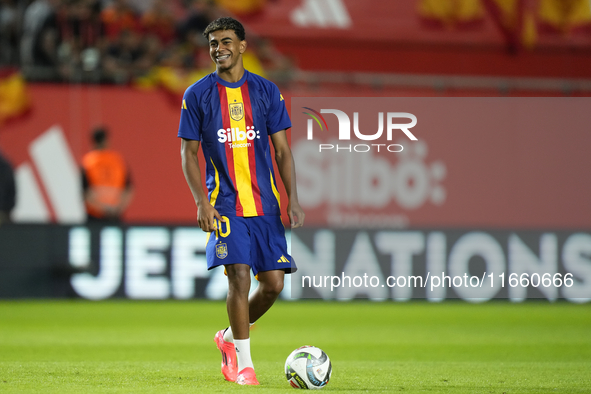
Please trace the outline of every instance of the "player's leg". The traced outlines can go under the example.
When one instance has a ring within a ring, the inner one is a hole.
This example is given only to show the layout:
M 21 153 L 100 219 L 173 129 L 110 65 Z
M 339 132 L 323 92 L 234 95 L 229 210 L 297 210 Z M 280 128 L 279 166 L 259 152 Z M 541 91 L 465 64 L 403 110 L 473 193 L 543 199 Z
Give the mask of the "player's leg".
M 247 306 L 249 322 L 252 324 L 266 312 L 274 303 L 283 288 L 284 271 L 280 270 L 271 270 L 273 271 L 259 272 L 257 276 L 259 283 L 256 289 L 248 299 Z M 228 314 L 230 318 L 231 326 L 224 334 L 224 339 L 234 343 L 238 360 L 238 370 L 241 371 L 247 367 L 253 368 L 252 362 L 250 358 L 250 346 L 248 332 L 249 324 L 244 325 L 244 314 L 242 309 L 244 300 L 241 298 L 237 302 L 229 290 L 227 302 Z M 230 268 L 235 269 L 240 268 L 236 266 L 227 266 L 228 278 L 230 285 L 230 289 L 232 289 L 231 278 L 236 275 L 230 273 Z M 250 287 L 250 271 L 243 273 L 248 275 L 248 284 Z M 248 341 L 239 340 L 242 338 L 248 339 Z M 235 322 L 238 324 L 231 324 Z
M 225 266 L 228 277 L 229 289 L 226 304 L 237 358 L 238 372 L 236 383 L 244 385 L 258 385 L 259 383 L 256 378 L 250 352 L 249 323 L 249 306 L 248 295 L 251 283 L 250 276 L 250 266 L 243 264 L 234 264 Z
M 284 276 L 285 274 L 283 270 L 271 270 L 273 271 L 258 272 L 257 277 L 259 283 L 257 287 L 252 293 L 248 299 L 249 313 L 249 326 L 255 323 L 263 314 L 267 312 L 274 303 L 283 289 L 284 283 Z M 232 341 L 237 337 L 233 335 L 233 329 L 231 327 L 224 332 L 224 339 L 227 341 Z
M 233 339 L 245 339 L 249 338 L 249 306 L 248 295 L 251 283 L 250 274 L 250 266 L 243 264 L 234 264 L 225 266 L 227 274 L 229 287 L 226 303 L 229 320 L 232 331 Z
M 249 259 L 253 272 L 259 280 L 259 286 L 248 303 L 248 319 L 245 325 L 243 321 L 243 313 L 233 313 L 234 300 L 229 299 L 228 304 L 231 327 L 227 330 L 225 336 L 227 341 L 232 339 L 236 348 L 239 372 L 236 381 L 240 384 L 258 384 L 253 368 L 243 366 L 253 363 L 250 359 L 250 339 L 237 339 L 244 337 L 243 329 L 248 333 L 248 322 L 254 322 L 272 306 L 283 288 L 283 281 L 284 271 L 291 267 L 290 260 L 287 256 L 287 249 L 284 232 L 280 217 L 264 217 L 246 218 L 241 219 L 244 223 L 248 223 L 249 245 L 247 249 L 250 253 Z M 233 324 L 234 317 L 241 321 L 240 325 Z M 243 356 L 248 355 L 248 359 L 243 361 Z M 250 305 L 252 305 L 252 317 L 250 313 Z M 228 280 L 232 280 L 228 271 Z M 240 306 L 245 301 L 240 299 Z M 250 276 L 248 282 L 250 288 Z M 239 328 L 240 332 L 234 330 Z
M 248 338 L 248 295 L 250 287 L 250 244 L 247 225 L 243 218 L 231 217 L 225 217 L 226 221 L 219 224 L 219 229 L 210 235 L 206 249 L 206 255 L 209 269 L 223 264 L 228 276 L 229 288 L 227 303 L 228 315 L 231 325 L 237 333 L 238 342 L 244 348 L 243 338 Z M 221 371 L 226 380 L 234 382 L 239 374 L 239 363 L 234 339 L 231 334 L 232 328 L 217 332 L 213 338 L 222 356 Z M 248 349 L 242 352 L 247 357 L 247 361 L 242 360 L 242 364 L 253 364 L 250 360 L 250 353 Z
M 257 276 L 259 284 L 253 293 L 249 296 L 249 311 L 250 323 L 253 323 L 266 313 L 274 303 L 283 289 L 285 270 L 271 270 L 271 271 L 258 272 Z
M 292 268 L 291 258 L 287 252 L 287 246 L 284 229 L 280 216 L 271 216 L 253 218 L 253 223 L 250 227 L 251 231 L 251 258 L 253 271 L 256 275 L 259 285 L 251 295 L 249 301 L 250 322 L 253 323 L 266 313 L 276 301 L 284 286 L 284 277 L 286 272 L 291 272 Z

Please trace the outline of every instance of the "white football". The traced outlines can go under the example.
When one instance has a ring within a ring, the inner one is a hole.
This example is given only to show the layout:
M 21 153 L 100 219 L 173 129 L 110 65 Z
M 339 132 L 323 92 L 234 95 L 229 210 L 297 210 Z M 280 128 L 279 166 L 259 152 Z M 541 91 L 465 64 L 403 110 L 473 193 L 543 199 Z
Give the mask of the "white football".
M 286 377 L 290 385 L 295 388 L 308 389 L 319 389 L 325 386 L 328 382 L 331 376 L 332 369 L 330 359 L 324 351 L 314 346 L 302 346 L 291 353 L 287 358 L 285 365 L 285 371 Z

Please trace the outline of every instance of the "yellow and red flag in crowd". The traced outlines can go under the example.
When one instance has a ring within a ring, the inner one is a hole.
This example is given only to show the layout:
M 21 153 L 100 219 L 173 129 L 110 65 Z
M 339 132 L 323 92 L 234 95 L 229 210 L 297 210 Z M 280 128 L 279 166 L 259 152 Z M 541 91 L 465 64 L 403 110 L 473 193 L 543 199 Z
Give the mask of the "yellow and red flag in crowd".
M 505 35 L 510 45 L 516 48 L 522 47 L 531 48 L 535 46 L 538 36 L 545 33 L 558 33 L 566 37 L 579 32 L 591 33 L 591 4 L 589 0 L 483 0 L 487 8 Z
M 473 26 L 482 22 L 484 17 L 485 12 L 480 0 L 420 0 L 418 4 L 418 12 L 423 21 L 435 26 L 450 28 L 461 28 Z
M 566 36 L 580 32 L 585 33 L 591 33 L 591 2 L 588 0 L 539 0 L 539 5 L 537 15 L 540 28 L 545 32 L 549 32 L 558 33 Z
M 233 14 L 241 17 L 245 17 L 256 14 L 262 11 L 266 5 L 267 0 L 216 0 L 217 5 Z
M 550 33 L 567 36 L 579 33 L 591 34 L 591 1 L 587 0 L 418 0 L 418 11 L 421 18 L 426 21 L 445 27 L 459 27 L 472 24 L 482 20 L 487 12 L 504 36 L 509 48 L 514 51 L 523 48 L 533 48 L 538 40 L 538 35 Z
M 0 71 L 0 126 L 4 125 L 7 121 L 26 114 L 30 107 L 30 101 L 26 87 L 26 83 L 22 75 L 16 69 L 4 69 Z
M 534 1 L 530 0 L 483 0 L 484 5 L 503 34 L 505 38 L 510 50 L 514 51 L 523 48 L 533 48 L 537 40 L 537 32 L 534 9 Z

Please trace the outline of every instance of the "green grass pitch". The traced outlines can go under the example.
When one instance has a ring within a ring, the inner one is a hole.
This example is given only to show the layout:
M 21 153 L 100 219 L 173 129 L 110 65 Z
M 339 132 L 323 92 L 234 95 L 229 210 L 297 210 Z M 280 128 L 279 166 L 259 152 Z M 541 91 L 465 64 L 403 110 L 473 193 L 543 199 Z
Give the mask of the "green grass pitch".
M 220 357 L 213 341 L 214 333 L 225 326 L 227 320 L 224 302 L 196 301 L 139 302 L 125 301 L 90 302 L 84 301 L 1 301 L 0 306 L 0 393 L 206 393 L 240 391 L 278 393 L 294 392 L 283 375 L 284 358 L 295 348 L 308 344 L 323 348 L 332 360 L 333 375 L 324 392 L 482 393 L 591 393 L 591 304 L 529 302 L 518 304 L 495 302 L 476 305 L 462 302 L 429 303 L 416 301 L 408 303 L 382 302 L 279 302 L 251 331 L 252 355 L 261 387 L 244 387 L 224 381 L 219 369 Z

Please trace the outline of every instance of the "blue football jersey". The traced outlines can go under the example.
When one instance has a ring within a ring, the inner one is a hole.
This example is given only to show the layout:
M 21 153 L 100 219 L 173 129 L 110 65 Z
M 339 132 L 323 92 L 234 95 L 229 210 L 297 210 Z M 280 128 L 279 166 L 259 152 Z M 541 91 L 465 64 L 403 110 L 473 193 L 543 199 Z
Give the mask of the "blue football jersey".
M 283 98 L 275 84 L 257 75 L 245 70 L 243 77 L 237 83 L 229 83 L 220 78 L 215 72 L 201 79 L 187 89 L 183 98 L 178 137 L 200 141 L 206 164 L 206 183 L 209 201 L 221 215 L 246 217 L 268 215 L 280 215 L 280 199 L 276 184 L 269 144 L 269 135 L 291 127 L 291 122 L 288 115 Z

